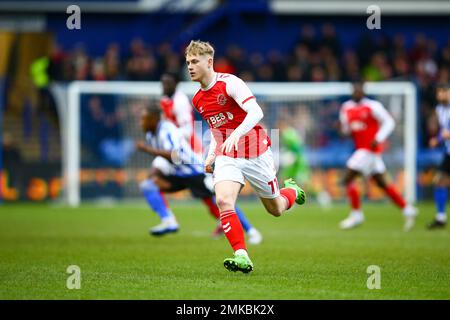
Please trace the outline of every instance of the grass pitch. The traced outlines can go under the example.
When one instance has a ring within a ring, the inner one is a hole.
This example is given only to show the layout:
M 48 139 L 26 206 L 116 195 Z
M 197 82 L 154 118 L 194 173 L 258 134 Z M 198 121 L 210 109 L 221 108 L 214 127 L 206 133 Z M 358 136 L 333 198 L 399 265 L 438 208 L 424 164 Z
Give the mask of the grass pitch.
M 221 261 L 232 254 L 226 239 L 213 240 L 209 237 L 216 224 L 202 205 L 197 203 L 172 205 L 181 225 L 180 233 L 158 238 L 148 236 L 147 229 L 158 222 L 156 215 L 143 205 L 103 208 L 91 205 L 73 209 L 40 205 L 0 205 L 0 299 L 413 299 L 450 299 L 450 229 L 428 232 L 424 226 L 434 215 L 433 204 L 420 204 L 420 214 L 415 229 L 408 233 L 402 231 L 403 220 L 399 211 L 390 204 L 365 205 L 366 223 L 356 230 L 344 231 L 338 230 L 338 222 L 348 214 L 347 205 L 339 205 L 326 212 L 313 205 L 297 206 L 288 214 L 277 219 L 264 212 L 261 204 L 242 204 L 243 208 L 251 221 L 264 235 L 264 244 L 248 247 L 256 269 L 251 274 L 231 273 L 224 268 Z M 66 270 L 69 265 L 78 265 L 81 271 L 81 289 L 68 290 L 65 284 L 69 275 Z M 381 289 L 368 290 L 367 285 L 367 267 L 376 264 L 381 270 Z

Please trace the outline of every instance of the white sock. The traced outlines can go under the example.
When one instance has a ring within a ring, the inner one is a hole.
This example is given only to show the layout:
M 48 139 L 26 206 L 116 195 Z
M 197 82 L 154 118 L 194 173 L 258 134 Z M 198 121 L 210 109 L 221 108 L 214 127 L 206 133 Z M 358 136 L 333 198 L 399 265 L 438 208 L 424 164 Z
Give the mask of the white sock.
M 174 215 L 173 214 L 172 212 L 171 215 L 168 217 L 163 219 L 162 221 L 165 222 L 170 223 L 168 224 L 176 225 L 178 224 L 176 219 Z
M 242 249 L 239 249 L 235 251 L 235 255 L 243 255 L 248 257 L 248 254 L 246 250 Z
M 364 215 L 362 211 L 360 210 L 352 210 L 351 213 L 351 215 L 357 218 L 363 218 Z

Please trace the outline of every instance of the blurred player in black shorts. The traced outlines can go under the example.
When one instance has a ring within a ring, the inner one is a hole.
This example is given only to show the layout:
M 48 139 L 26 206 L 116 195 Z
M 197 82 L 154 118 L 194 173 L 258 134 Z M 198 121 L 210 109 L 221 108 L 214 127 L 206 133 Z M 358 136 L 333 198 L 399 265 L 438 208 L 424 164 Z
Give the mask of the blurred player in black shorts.
M 156 108 L 148 108 L 143 110 L 141 117 L 141 128 L 146 134 L 146 143 L 142 141 L 137 142 L 137 149 L 155 156 L 152 165 L 150 177 L 142 182 L 140 187 L 148 203 L 161 219 L 161 223 L 149 230 L 152 235 L 161 235 L 178 231 L 179 226 L 174 215 L 169 208 L 163 194 L 189 189 L 194 197 L 201 199 L 208 207 L 212 215 L 218 220 L 220 213 L 215 202 L 211 175 L 206 175 L 203 170 L 203 160 L 200 154 L 194 152 L 180 130 L 174 123 L 161 119 L 161 111 Z M 262 241 L 262 235 L 248 221 L 243 212 L 239 210 L 239 218 L 249 237 L 249 243 L 258 244 Z

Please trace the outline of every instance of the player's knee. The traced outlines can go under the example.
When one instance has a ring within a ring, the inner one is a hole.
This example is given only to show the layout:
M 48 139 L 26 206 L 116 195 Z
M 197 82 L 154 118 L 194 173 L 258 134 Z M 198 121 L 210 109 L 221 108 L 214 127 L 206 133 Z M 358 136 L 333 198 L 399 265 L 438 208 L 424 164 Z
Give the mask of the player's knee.
M 223 196 L 216 195 L 216 203 L 220 211 L 229 210 L 233 210 L 234 208 L 234 203 L 232 197 L 230 196 L 225 195 Z
M 267 205 L 265 206 L 267 211 L 272 215 L 275 217 L 279 217 L 283 213 L 283 209 L 279 206 L 278 205 L 274 205 L 270 204 L 272 205 Z
M 270 208 L 269 207 L 268 212 L 275 217 L 280 217 L 283 211 L 281 208 L 275 207 L 274 208 Z
M 446 185 L 446 180 L 444 175 L 440 173 L 438 173 L 435 177 L 433 183 L 434 181 L 434 185 L 436 185 L 438 187 L 445 187 Z
M 160 190 L 153 180 L 149 178 L 141 182 L 139 186 L 142 193 L 143 192 L 152 192 Z
M 384 180 L 380 178 L 375 178 L 374 181 L 377 186 L 382 189 L 386 189 L 387 186 Z
M 446 187 L 447 185 L 446 181 L 445 179 L 442 179 L 438 180 L 438 181 L 436 185 L 438 186 L 436 187 Z
M 349 176 L 346 176 L 342 181 L 343 184 L 347 187 L 351 186 L 353 182 L 353 178 Z

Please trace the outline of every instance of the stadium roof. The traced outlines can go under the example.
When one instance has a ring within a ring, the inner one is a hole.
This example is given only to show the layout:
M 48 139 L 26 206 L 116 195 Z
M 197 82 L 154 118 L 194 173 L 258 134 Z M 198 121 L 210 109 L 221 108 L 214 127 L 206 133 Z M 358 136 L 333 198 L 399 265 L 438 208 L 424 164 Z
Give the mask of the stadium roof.
M 406 0 L 378 1 L 374 3 L 370 1 L 348 0 L 316 0 L 312 1 L 290 0 L 251 0 L 246 4 L 267 4 L 271 11 L 277 14 L 294 14 L 315 15 L 319 14 L 340 15 L 366 15 L 368 7 L 375 4 L 381 8 L 382 14 L 401 15 L 445 15 L 450 14 L 450 1 L 442 0 L 423 1 L 419 0 Z M 80 0 L 76 2 L 84 12 L 107 13 L 146 13 L 162 11 L 171 12 L 205 13 L 218 7 L 224 1 L 216 0 L 120 0 L 98 1 Z M 0 11 L 31 12 L 63 12 L 73 2 L 62 0 L 21 0 L 9 1 L 0 1 Z M 228 0 L 229 3 L 237 0 Z

